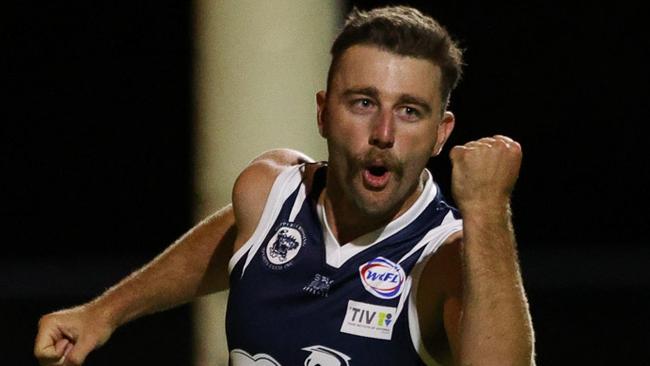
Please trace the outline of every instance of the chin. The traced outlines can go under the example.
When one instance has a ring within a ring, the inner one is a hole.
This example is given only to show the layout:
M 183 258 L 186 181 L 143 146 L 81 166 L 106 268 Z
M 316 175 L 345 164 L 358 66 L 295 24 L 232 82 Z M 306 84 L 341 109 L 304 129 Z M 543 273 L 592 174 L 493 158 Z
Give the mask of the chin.
M 383 218 L 388 215 L 391 215 L 395 209 L 393 201 L 392 203 L 389 199 L 373 198 L 365 197 L 361 196 L 357 196 L 357 205 L 362 212 L 369 217 L 378 218 Z

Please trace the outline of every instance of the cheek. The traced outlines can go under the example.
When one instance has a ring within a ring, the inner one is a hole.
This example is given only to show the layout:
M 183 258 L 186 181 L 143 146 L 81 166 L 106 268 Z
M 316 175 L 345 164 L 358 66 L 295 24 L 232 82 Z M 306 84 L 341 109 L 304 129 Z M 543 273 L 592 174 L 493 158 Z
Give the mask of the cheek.
M 434 131 L 418 129 L 413 131 L 408 131 L 408 133 L 404 133 L 401 139 L 397 141 L 401 141 L 402 149 L 410 156 L 415 157 L 423 155 L 430 156 L 436 144 L 437 136 Z
M 338 149 L 353 152 L 363 150 L 364 147 L 368 145 L 368 132 L 367 132 L 364 124 L 357 121 L 352 121 L 348 120 L 344 121 L 339 120 L 339 123 L 333 123 L 329 124 L 330 128 L 328 131 L 328 143 L 331 147 L 335 147 Z
M 399 149 L 401 151 L 400 158 L 404 165 L 404 170 L 410 175 L 417 175 L 425 168 L 427 163 L 432 155 L 435 144 L 435 136 L 431 136 L 429 131 L 425 132 L 420 132 L 419 134 L 406 136 L 402 139 Z

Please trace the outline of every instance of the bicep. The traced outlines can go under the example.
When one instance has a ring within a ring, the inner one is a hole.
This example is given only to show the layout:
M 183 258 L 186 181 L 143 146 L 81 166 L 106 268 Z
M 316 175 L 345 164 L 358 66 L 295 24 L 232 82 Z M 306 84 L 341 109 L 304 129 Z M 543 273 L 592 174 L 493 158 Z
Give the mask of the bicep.
M 459 359 L 460 351 L 461 320 L 462 316 L 463 290 L 462 265 L 461 253 L 462 249 L 462 240 L 459 235 L 444 246 L 447 251 L 446 262 L 443 267 L 445 271 L 445 277 L 443 301 L 443 317 L 444 327 L 447 337 L 452 355 L 455 361 Z
M 423 339 L 429 351 L 436 360 L 444 365 L 455 365 L 458 358 L 460 341 L 460 321 L 462 314 L 462 282 L 461 243 L 455 235 L 437 250 L 435 254 L 428 260 L 420 281 L 419 310 L 421 318 L 421 326 L 426 327 L 423 331 Z M 427 294 L 426 298 L 422 294 Z
M 199 230 L 205 232 L 205 246 L 215 245 L 210 257 L 206 273 L 201 282 L 198 295 L 202 295 L 224 290 L 229 287 L 229 282 L 228 263 L 232 255 L 234 248 L 237 230 L 235 224 L 234 214 L 232 205 L 228 205 L 206 219 L 199 226 Z

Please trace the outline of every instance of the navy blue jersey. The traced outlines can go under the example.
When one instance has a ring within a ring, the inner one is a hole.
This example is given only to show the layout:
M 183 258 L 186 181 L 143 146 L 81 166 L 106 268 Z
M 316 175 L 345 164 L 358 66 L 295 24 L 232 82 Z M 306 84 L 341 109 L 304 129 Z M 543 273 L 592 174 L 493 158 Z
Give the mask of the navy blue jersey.
M 418 279 L 426 261 L 450 235 L 460 230 L 462 225 L 455 210 L 445 203 L 429 172 L 422 194 L 406 212 L 386 226 L 343 245 L 338 243 L 328 227 L 323 206 L 318 200 L 324 184 L 326 166 L 317 170 L 312 180 L 306 180 L 308 164 L 289 168 L 278 176 L 272 188 L 258 226 L 250 239 L 234 255 L 230 262 L 230 290 L 226 320 L 226 328 L 231 365 L 238 366 L 286 366 L 305 365 L 312 366 L 365 365 L 437 365 L 421 342 L 415 299 Z

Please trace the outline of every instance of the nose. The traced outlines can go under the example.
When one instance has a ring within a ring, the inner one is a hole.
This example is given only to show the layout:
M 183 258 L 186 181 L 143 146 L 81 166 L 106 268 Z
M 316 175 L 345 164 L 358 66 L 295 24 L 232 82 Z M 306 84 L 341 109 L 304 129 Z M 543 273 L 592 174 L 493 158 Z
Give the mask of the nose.
M 381 111 L 372 122 L 371 132 L 369 138 L 369 144 L 377 147 L 381 149 L 387 149 L 393 147 L 395 140 L 395 127 L 392 113 L 389 111 Z

